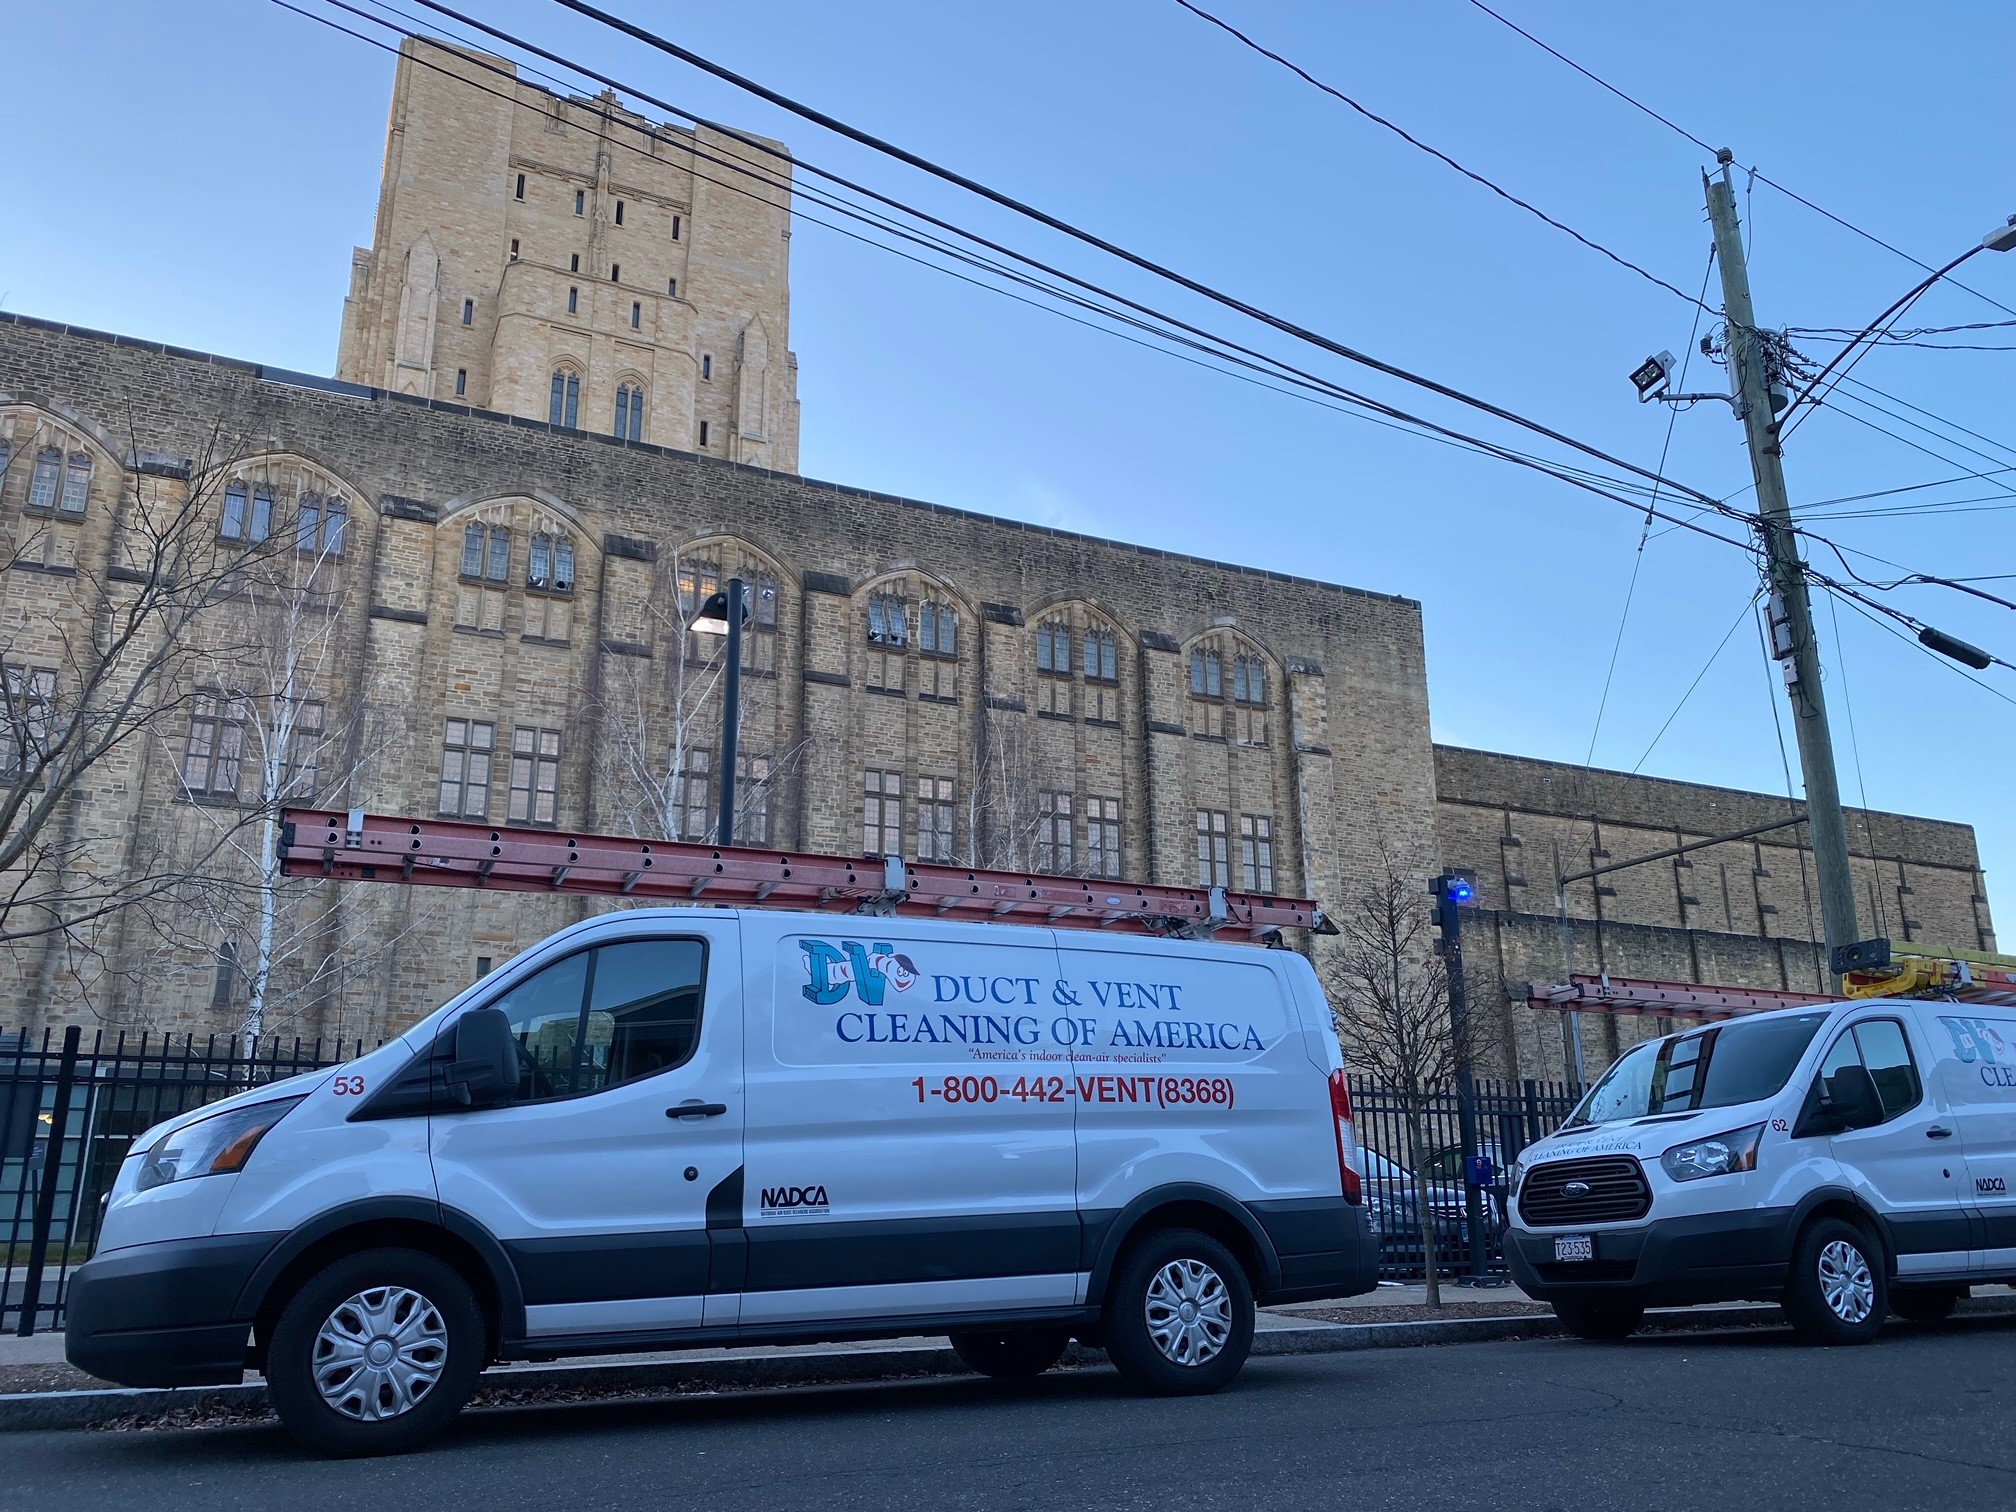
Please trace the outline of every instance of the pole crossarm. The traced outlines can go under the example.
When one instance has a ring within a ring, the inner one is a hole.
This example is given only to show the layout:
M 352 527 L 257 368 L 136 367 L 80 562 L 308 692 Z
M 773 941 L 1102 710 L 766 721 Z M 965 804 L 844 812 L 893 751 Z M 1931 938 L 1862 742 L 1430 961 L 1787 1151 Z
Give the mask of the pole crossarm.
M 1268 944 L 1278 930 L 1338 931 L 1315 901 L 1208 888 L 1159 886 L 1114 880 L 981 870 L 891 857 L 829 856 L 371 814 L 290 808 L 283 812 L 277 844 L 282 873 L 287 876 L 626 898 L 666 903 L 780 907 L 844 913 L 889 914 L 1206 938 L 1220 934 Z

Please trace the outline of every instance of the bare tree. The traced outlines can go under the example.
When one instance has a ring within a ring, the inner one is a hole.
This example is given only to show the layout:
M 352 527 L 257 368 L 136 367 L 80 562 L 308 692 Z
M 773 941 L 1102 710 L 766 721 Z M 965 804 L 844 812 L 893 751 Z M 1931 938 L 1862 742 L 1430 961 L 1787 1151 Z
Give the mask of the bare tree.
M 1002 713 L 982 706 L 975 746 L 975 781 L 969 786 L 967 804 L 968 864 L 988 869 L 1037 871 L 1046 816 L 1042 807 L 1042 793 L 1052 789 L 1068 790 L 1071 784 L 1051 772 L 1039 753 L 1026 716 Z
M 221 602 L 233 597 L 274 548 L 271 543 L 232 544 L 219 540 L 218 501 L 236 463 L 249 451 L 225 416 L 213 424 L 196 458 L 176 459 L 147 454 L 134 443 L 122 465 L 107 547 L 98 509 L 58 507 L 20 516 L 0 565 L 6 620 L 0 627 L 0 946 L 43 945 L 39 1001 L 48 1001 L 54 961 L 65 960 L 89 999 L 82 963 L 89 959 L 105 972 L 115 943 L 136 924 L 172 936 L 188 881 L 231 836 L 220 825 L 193 855 L 169 825 L 133 825 L 129 815 L 85 800 L 107 769 L 136 762 L 149 737 L 183 724 L 194 695 L 192 668 L 205 651 L 193 628 Z M 49 570 L 59 551 L 67 556 L 57 573 Z
M 1483 1048 L 1474 1029 L 1459 1032 L 1450 1020 L 1447 969 L 1434 950 L 1433 912 L 1424 878 L 1404 874 L 1383 839 L 1377 847 L 1378 873 L 1337 915 L 1340 938 L 1329 961 L 1330 994 L 1338 1027 L 1355 1063 L 1400 1104 L 1407 1147 L 1405 1155 L 1426 1270 L 1429 1306 L 1440 1307 L 1434 1222 L 1427 1162 L 1433 1152 L 1429 1114 L 1433 1101 L 1447 1094 L 1460 1066 Z

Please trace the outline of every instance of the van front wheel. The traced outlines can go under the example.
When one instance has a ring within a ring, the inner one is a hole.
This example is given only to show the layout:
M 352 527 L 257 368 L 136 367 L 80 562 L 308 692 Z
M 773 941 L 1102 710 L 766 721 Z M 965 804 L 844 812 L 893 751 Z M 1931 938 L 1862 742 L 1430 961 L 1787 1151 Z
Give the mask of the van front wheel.
M 345 1457 L 405 1452 L 434 1437 L 468 1400 L 485 1360 L 487 1334 L 471 1287 L 454 1268 L 435 1256 L 413 1250 L 377 1249 L 343 1257 L 309 1279 L 283 1307 L 268 1342 L 265 1365 L 269 1397 L 284 1426 L 302 1443 L 323 1453 Z
M 963 1364 L 978 1374 L 1005 1380 L 1033 1379 L 1058 1363 L 1069 1344 L 1069 1332 L 1059 1329 L 1025 1328 L 988 1332 L 964 1332 L 951 1334 L 950 1343 Z
M 1872 1341 L 1882 1328 L 1888 1302 L 1883 1256 L 1862 1229 L 1842 1218 L 1823 1218 L 1806 1227 L 1795 1247 L 1782 1307 L 1797 1334 L 1809 1342 L 1826 1345 L 1862 1344 Z
M 1137 1389 L 1158 1395 L 1202 1394 L 1221 1390 L 1239 1371 L 1251 1349 L 1255 1311 L 1251 1285 L 1242 1267 L 1221 1242 L 1195 1230 L 1175 1229 L 1155 1233 L 1137 1245 L 1123 1261 L 1113 1283 L 1106 1311 L 1106 1348 L 1122 1378 Z

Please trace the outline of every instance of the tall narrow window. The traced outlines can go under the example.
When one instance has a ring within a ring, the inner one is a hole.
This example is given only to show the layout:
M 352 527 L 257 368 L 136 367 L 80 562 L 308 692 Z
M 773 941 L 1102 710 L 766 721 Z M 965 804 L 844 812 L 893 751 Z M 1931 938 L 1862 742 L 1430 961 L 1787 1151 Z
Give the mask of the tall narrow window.
M 12 781 L 38 773 L 44 764 L 53 727 L 57 674 L 53 668 L 30 668 L 8 662 L 0 683 L 0 756 L 0 781 Z
M 735 840 L 738 845 L 764 847 L 772 844 L 772 765 L 769 757 L 737 755 L 737 770 Z
M 510 532 L 507 526 L 472 523 L 465 528 L 460 574 L 464 579 L 485 579 L 502 584 L 508 577 L 510 554 Z
M 192 701 L 189 733 L 182 768 L 185 789 L 193 795 L 230 799 L 237 798 L 244 752 L 245 727 L 248 711 L 243 700 L 228 695 L 198 694 Z
M 559 369 L 554 372 L 551 379 L 549 403 L 549 424 L 577 428 L 580 386 L 579 375 L 567 369 Z
M 284 737 L 281 743 L 281 790 L 278 796 L 310 800 L 319 788 L 319 763 L 325 731 L 326 706 L 319 700 L 297 700 L 290 706 L 276 699 L 276 717 L 284 725 Z
M 701 449 L 709 447 L 709 422 L 702 420 L 699 425 L 699 433 L 698 444 Z
M 520 173 L 515 176 L 515 187 L 514 198 L 523 201 L 526 197 L 526 174 Z
M 314 554 L 318 549 L 320 539 L 321 501 L 316 495 L 305 495 L 299 501 L 295 532 L 296 536 L 295 551 L 305 554 Z
M 1089 876 L 1116 879 L 1122 875 L 1121 828 L 1119 799 L 1115 797 L 1095 797 L 1088 799 L 1086 822 L 1087 872 Z
M 1084 632 L 1082 643 L 1082 670 L 1085 683 L 1084 715 L 1087 720 L 1110 724 L 1118 722 L 1120 718 L 1116 635 L 1109 627 L 1093 626 Z
M 465 397 L 467 390 L 467 369 L 458 369 L 455 382 L 455 393 L 457 397 Z
M 325 502 L 322 526 L 322 551 L 330 557 L 342 557 L 346 544 L 348 515 L 347 500 L 340 496 L 330 496 Z
M 702 353 L 702 367 L 701 376 L 704 381 L 711 381 L 712 375 L 712 358 L 711 354 Z
M 630 316 L 630 324 L 632 329 L 641 329 L 641 301 L 633 301 Z
M 462 324 L 466 327 L 473 325 L 474 300 L 470 298 L 465 298 L 462 307 Z
M 918 649 L 923 662 L 920 670 L 920 694 L 947 699 L 955 696 L 958 653 L 958 615 L 950 604 L 927 600 L 919 606 Z
M 871 645 L 900 647 L 907 644 L 909 636 L 909 623 L 906 603 L 901 597 L 888 594 L 871 595 L 868 607 L 867 638 Z
M 570 272 L 578 273 L 580 269 L 580 255 L 576 253 L 570 255 Z
M 671 233 L 671 239 L 678 241 L 681 236 L 681 218 L 677 213 L 672 216 Z
M 578 314 L 579 294 L 578 287 L 570 286 L 568 291 L 567 310 L 569 314 Z
M 918 837 L 917 860 L 949 863 L 953 858 L 954 812 L 953 779 L 946 777 L 924 777 L 919 780 L 917 833 Z
M 677 278 L 668 278 L 668 297 L 676 298 L 678 294 Z
M 1242 745 L 1263 745 L 1267 744 L 1267 717 L 1268 693 L 1265 661 L 1256 655 L 1240 653 L 1233 660 L 1233 696 L 1237 738 Z
M 254 490 L 247 539 L 254 542 L 263 541 L 270 537 L 274 510 L 274 498 L 270 489 L 262 486 Z
M 1073 712 L 1072 666 L 1073 633 L 1069 620 L 1061 615 L 1039 622 L 1036 631 L 1036 664 L 1039 675 L 1036 682 L 1037 711 L 1040 717 L 1069 718 Z
M 701 609 L 709 598 L 720 589 L 720 570 L 717 562 L 701 557 L 681 559 L 677 575 L 677 590 L 682 621 L 689 624 L 698 617 Z M 699 655 L 711 656 L 718 637 L 709 635 L 699 641 Z M 696 638 L 703 636 L 704 632 L 694 632 Z
M 68 460 L 59 512 L 80 516 L 86 509 L 92 466 L 92 462 L 88 454 L 72 453 Z
M 555 592 L 567 593 L 572 591 L 575 581 L 575 552 L 572 540 L 564 536 L 555 538 L 553 561 L 553 587 Z
M 1271 816 L 1242 814 L 1240 818 L 1240 839 L 1242 886 L 1249 891 L 1273 893 L 1275 885 Z
M 437 810 L 443 816 L 480 819 L 487 818 L 495 731 L 493 723 L 450 718 L 444 722 L 443 749 Z
M 488 551 L 485 572 L 486 578 L 493 582 L 502 583 L 508 580 L 511 551 L 510 530 L 503 526 L 492 526 L 489 531 Z
M 528 552 L 527 587 L 557 593 L 571 592 L 574 580 L 574 547 L 569 537 L 541 532 L 532 536 Z
M 550 826 L 557 823 L 557 796 L 561 735 L 558 730 L 518 727 L 513 730 L 510 766 L 510 786 L 508 816 L 511 821 Z
M 585 212 L 585 191 L 576 189 L 575 197 L 574 212 L 576 216 L 583 216 Z
M 47 448 L 38 453 L 31 477 L 28 506 L 35 509 L 50 509 L 54 507 L 61 482 L 63 456 L 58 448 Z
M 1230 885 L 1230 863 L 1228 814 L 1224 811 L 1196 810 L 1197 852 L 1197 884 L 1204 887 Z
M 704 748 L 688 748 L 675 778 L 675 816 L 679 831 L 678 838 L 691 842 L 705 842 L 712 838 L 714 819 L 712 796 L 712 752 Z
M 243 482 L 235 482 L 227 486 L 223 501 L 219 532 L 220 537 L 231 540 L 243 540 L 246 533 L 248 492 Z
M 864 854 L 872 856 L 902 855 L 902 829 L 901 820 L 903 781 L 901 772 L 873 769 L 864 771 Z
M 619 438 L 634 441 L 642 440 L 644 401 L 643 388 L 626 384 L 619 386 L 616 400 L 614 434 Z
M 1073 795 L 1065 791 L 1045 791 L 1038 794 L 1038 818 L 1036 870 L 1047 873 L 1068 873 L 1074 868 Z
M 520 253 L 520 240 L 515 238 L 510 240 L 510 248 L 509 252 L 510 260 L 514 261 L 518 260 Z
M 615 202 L 614 217 L 614 223 L 619 226 L 624 225 L 625 213 L 625 202 L 619 199 Z
M 613 284 L 620 282 L 620 264 L 611 262 L 610 280 Z
M 1190 692 L 1193 697 L 1216 700 L 1223 698 L 1222 671 L 1222 656 L 1216 648 L 1200 647 L 1192 650 L 1190 665 Z

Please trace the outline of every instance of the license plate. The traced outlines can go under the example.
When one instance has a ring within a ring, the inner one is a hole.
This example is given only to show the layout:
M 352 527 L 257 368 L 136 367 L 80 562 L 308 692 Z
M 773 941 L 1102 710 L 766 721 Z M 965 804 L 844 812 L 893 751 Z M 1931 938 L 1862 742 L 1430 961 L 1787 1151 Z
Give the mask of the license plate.
M 1592 1261 L 1594 1257 L 1593 1235 L 1558 1235 L 1554 1241 L 1554 1258 L 1556 1262 Z

